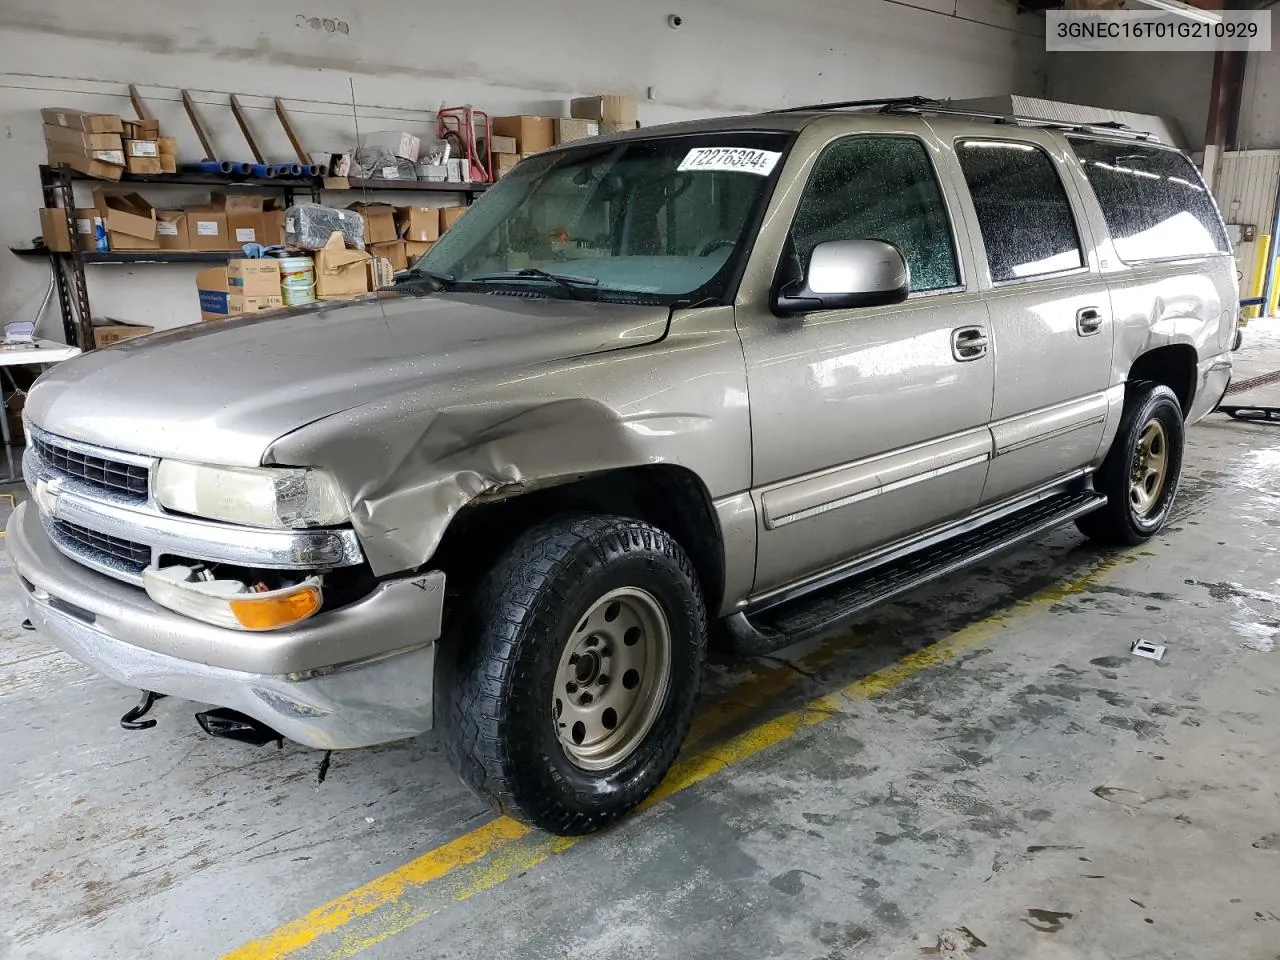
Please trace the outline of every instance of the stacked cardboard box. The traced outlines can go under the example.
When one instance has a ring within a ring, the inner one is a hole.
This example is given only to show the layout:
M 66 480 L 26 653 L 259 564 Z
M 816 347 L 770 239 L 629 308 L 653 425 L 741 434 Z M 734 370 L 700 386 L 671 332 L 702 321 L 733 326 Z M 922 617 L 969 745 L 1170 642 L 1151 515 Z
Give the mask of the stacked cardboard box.
M 636 101 L 630 97 L 619 95 L 594 95 L 589 97 L 575 98 L 571 101 L 570 114 L 572 118 L 598 122 L 600 134 L 610 134 L 635 129 L 638 125 L 638 115 Z
M 373 271 L 374 259 L 368 252 L 347 248 L 341 232 L 335 231 L 325 246 L 315 253 L 316 297 L 320 300 L 345 299 L 368 292 L 373 288 L 374 280 Z
M 109 249 L 115 251 L 144 251 L 161 249 L 157 237 L 157 218 L 156 211 L 147 200 L 137 193 L 109 193 L 100 187 L 93 191 L 94 206 L 104 222 Z
M 280 266 L 279 261 L 272 259 L 231 259 L 226 266 L 213 267 L 197 274 L 196 282 L 202 320 L 214 320 L 283 307 Z
M 55 252 L 70 252 L 74 249 L 87 252 L 97 250 L 96 229 L 102 222 L 102 217 L 96 208 L 77 208 L 74 212 L 74 241 L 67 222 L 66 212 L 61 208 L 42 208 L 39 212 L 43 240 L 47 248 Z
M 126 162 L 122 137 L 124 121 L 117 115 L 87 113 L 69 108 L 50 107 L 41 110 L 49 164 L 54 166 L 66 165 L 88 176 L 109 180 L 119 180 L 124 173 Z
M 492 118 L 492 130 L 494 135 L 514 139 L 517 153 L 527 155 L 537 153 L 555 146 L 555 119 L 548 117 L 518 115 Z
M 211 194 L 211 206 L 225 215 L 227 249 L 239 249 L 245 244 L 278 245 L 284 243 L 284 211 L 276 198 L 256 194 L 233 194 L 216 191 Z
M 469 209 L 465 206 L 439 207 L 440 225 L 440 232 L 442 233 L 446 231 L 457 222 L 457 220 Z
M 411 264 L 430 250 L 440 233 L 440 217 L 438 209 L 430 206 L 405 206 L 396 208 L 396 220 L 397 230 L 405 249 L 406 264 Z

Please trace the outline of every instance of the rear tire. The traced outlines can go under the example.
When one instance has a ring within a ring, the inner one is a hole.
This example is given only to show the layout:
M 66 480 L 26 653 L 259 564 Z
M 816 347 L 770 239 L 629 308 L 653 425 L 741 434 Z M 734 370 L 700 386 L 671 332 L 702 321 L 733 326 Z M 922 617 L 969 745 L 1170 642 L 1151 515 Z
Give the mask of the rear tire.
M 1145 382 L 1130 385 L 1118 430 L 1106 458 L 1094 477 L 1095 487 L 1109 498 L 1106 506 L 1077 520 L 1077 528 L 1091 539 L 1103 543 L 1119 545 L 1137 545 L 1155 535 L 1167 522 L 1176 494 L 1182 466 L 1184 439 L 1184 421 L 1181 407 L 1173 390 L 1161 384 Z
M 458 629 L 440 644 L 436 673 L 436 716 L 446 754 L 464 782 L 501 812 L 558 835 L 590 833 L 623 815 L 656 788 L 673 761 L 689 727 L 706 645 L 706 617 L 699 585 L 687 555 L 666 532 L 641 521 L 612 515 L 556 518 L 521 534 L 482 580 Z

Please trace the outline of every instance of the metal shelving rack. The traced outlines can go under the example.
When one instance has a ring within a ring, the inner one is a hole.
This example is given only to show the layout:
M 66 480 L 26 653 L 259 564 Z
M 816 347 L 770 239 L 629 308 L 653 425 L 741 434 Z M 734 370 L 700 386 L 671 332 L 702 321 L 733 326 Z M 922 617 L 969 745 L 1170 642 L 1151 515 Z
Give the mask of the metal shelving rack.
M 57 252 L 40 249 L 13 249 L 14 254 L 49 257 L 67 342 L 87 351 L 95 347 L 85 267 L 94 264 L 221 263 L 232 257 L 235 251 L 199 252 L 160 251 L 112 252 L 83 251 Z M 285 205 L 292 205 L 296 194 L 305 191 L 313 202 L 321 202 L 321 192 L 344 192 L 325 187 L 321 178 L 254 178 L 231 174 L 191 173 L 152 175 L 126 175 L 119 181 L 107 181 L 87 176 L 64 166 L 40 165 L 39 172 L 44 205 L 49 208 L 60 207 L 66 212 L 69 238 L 76 239 L 74 181 L 86 181 L 102 185 L 137 184 L 249 188 L 282 192 Z M 491 185 L 486 183 L 350 179 L 350 191 L 420 191 L 456 193 L 466 197 L 467 203 Z

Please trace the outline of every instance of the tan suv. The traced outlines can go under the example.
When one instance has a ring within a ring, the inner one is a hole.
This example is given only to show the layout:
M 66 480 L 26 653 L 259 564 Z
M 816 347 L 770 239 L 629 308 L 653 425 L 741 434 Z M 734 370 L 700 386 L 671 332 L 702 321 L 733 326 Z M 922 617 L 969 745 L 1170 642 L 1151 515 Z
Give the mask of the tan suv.
M 1101 541 L 1140 543 L 1165 523 L 1179 482 L 1184 426 L 1212 410 L 1227 386 L 1238 293 L 1226 233 L 1208 190 L 1183 154 L 1122 129 L 974 115 L 916 99 L 797 110 L 665 127 L 575 143 L 526 160 L 500 182 L 388 293 L 153 335 L 61 365 L 40 380 L 27 401 L 29 500 L 12 515 L 7 539 L 32 622 L 73 655 L 131 686 L 230 708 L 202 715 L 213 733 L 265 727 L 316 748 L 354 747 L 416 735 L 436 725 L 460 775 L 503 811 L 554 832 L 588 832 L 628 811 L 661 781 L 689 726 L 709 634 L 750 655 L 828 630 L 857 611 L 1068 520 Z

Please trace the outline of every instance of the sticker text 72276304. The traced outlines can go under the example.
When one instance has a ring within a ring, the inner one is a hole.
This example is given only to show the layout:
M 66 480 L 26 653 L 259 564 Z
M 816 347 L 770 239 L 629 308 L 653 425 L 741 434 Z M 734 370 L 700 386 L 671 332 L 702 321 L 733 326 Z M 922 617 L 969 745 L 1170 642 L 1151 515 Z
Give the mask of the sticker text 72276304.
M 729 171 L 744 172 L 767 176 L 772 170 L 781 156 L 779 152 L 740 147 L 701 147 L 691 149 L 681 162 L 677 168 L 677 172 L 694 171 Z

